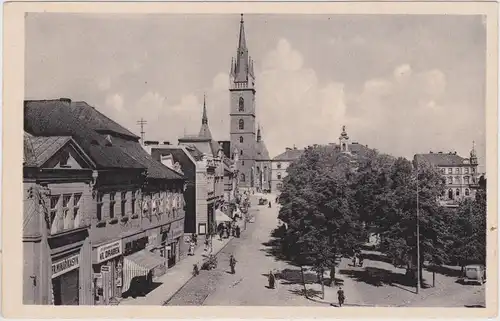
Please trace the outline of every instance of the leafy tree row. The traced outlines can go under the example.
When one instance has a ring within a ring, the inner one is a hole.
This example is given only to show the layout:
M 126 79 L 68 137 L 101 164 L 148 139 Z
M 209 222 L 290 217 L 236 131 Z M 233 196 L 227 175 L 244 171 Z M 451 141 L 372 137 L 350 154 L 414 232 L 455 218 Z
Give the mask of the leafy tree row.
M 463 265 L 473 262 L 485 262 L 486 216 L 486 197 L 485 186 L 477 192 L 476 200 L 463 202 L 457 210 L 449 211 L 438 204 L 438 196 L 443 193 L 444 182 L 439 172 L 428 164 L 414 164 L 403 158 L 396 158 L 370 150 L 358 156 L 356 163 L 330 146 L 315 146 L 306 148 L 301 158 L 289 167 L 280 198 L 281 208 L 278 218 L 288 226 L 281 239 L 282 252 L 291 260 L 301 266 L 309 265 L 322 276 L 324 270 L 332 268 L 339 257 L 351 255 L 366 242 L 368 233 L 374 233 L 380 236 L 379 249 L 391 259 L 394 265 L 407 267 L 408 271 L 415 271 L 417 266 L 422 269 L 424 261 L 439 265 L 452 262 Z M 420 245 L 420 261 L 417 265 L 416 243 L 417 239 L 417 189 L 419 208 L 418 216 Z

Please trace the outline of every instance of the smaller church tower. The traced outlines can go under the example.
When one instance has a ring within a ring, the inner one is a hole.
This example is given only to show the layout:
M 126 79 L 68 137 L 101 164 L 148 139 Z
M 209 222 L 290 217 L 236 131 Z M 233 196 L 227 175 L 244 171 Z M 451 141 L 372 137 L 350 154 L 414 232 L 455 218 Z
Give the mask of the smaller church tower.
M 342 132 L 339 138 L 339 147 L 341 152 L 344 153 L 349 153 L 349 137 L 346 131 L 345 125 L 343 126 L 342 127 Z
M 473 140 L 472 150 L 470 152 L 470 164 L 473 165 L 478 165 L 477 154 L 475 148 L 475 143 Z

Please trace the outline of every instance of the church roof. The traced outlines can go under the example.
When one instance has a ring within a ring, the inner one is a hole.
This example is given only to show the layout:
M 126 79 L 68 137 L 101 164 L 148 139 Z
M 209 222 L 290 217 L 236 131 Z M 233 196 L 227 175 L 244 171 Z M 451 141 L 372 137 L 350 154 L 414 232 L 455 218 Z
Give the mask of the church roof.
M 256 160 L 270 160 L 270 158 L 269 153 L 265 144 L 264 141 L 261 141 L 256 143 L 256 147 L 257 153 Z

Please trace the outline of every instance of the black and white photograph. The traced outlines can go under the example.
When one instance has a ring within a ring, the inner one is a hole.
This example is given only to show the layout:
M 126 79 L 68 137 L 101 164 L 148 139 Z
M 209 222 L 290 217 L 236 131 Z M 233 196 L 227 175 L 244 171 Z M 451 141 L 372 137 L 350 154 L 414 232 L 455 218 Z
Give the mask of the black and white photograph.
M 22 182 L 22 253 L 18 253 L 23 306 L 88 306 L 163 307 L 207 306 L 212 307 L 293 307 L 328 308 L 330 314 L 374 308 L 477 308 L 496 308 L 496 295 L 487 300 L 487 288 L 497 289 L 497 266 L 489 256 L 498 246 L 489 242 L 488 220 L 498 212 L 488 197 L 496 198 L 497 164 L 486 159 L 497 156 L 497 106 L 488 104 L 488 18 L 485 13 L 455 14 L 302 13 L 254 12 L 247 5 L 237 12 L 218 13 L 120 12 L 25 12 L 24 19 L 23 87 L 19 108 L 23 118 Z M 487 115 L 495 116 L 493 127 L 487 127 Z

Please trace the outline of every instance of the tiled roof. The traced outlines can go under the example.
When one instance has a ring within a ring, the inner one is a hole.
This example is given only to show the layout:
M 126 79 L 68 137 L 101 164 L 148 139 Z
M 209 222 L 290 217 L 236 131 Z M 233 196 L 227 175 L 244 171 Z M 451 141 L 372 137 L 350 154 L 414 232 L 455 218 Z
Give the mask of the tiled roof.
M 138 142 L 131 140 L 127 140 L 117 137 L 112 139 L 112 144 L 121 148 L 131 157 L 147 169 L 147 178 L 164 179 L 184 179 L 184 177 L 178 173 L 174 171 L 160 162 L 153 159 L 144 149 Z
M 431 153 L 427 154 L 416 154 L 413 159 L 418 163 L 422 162 L 426 162 L 432 165 L 437 166 L 456 166 L 463 165 L 466 158 L 463 158 L 453 153 Z
M 42 101 L 25 101 L 24 108 L 24 130 L 35 136 L 71 136 L 91 158 L 96 164 L 97 168 L 129 168 L 140 169 L 145 167 L 137 162 L 118 147 L 108 143 L 106 139 L 85 122 L 86 117 L 80 118 L 76 116 L 70 104 L 64 102 L 60 100 L 46 100 Z M 103 115 L 97 112 L 95 115 Z M 87 105 L 87 108 L 93 108 Z
M 270 160 L 270 158 L 269 153 L 265 144 L 264 141 L 261 141 L 256 143 L 257 152 L 257 156 L 256 159 L 259 160 Z
M 23 166 L 27 166 L 29 167 L 36 166 L 36 159 L 31 140 L 34 137 L 28 133 L 24 132 L 24 142 L 23 147 L 24 145 L 23 160 Z
M 79 119 L 83 121 L 89 126 L 93 129 L 99 132 L 108 133 L 112 133 L 122 135 L 139 140 L 139 137 L 103 114 L 93 107 L 89 105 L 85 102 L 79 102 L 73 102 L 70 107 L 75 116 Z
M 290 149 L 288 150 L 287 150 L 283 153 L 273 158 L 273 161 L 293 161 L 299 158 L 300 158 L 304 151 L 305 150 L 297 149 Z

